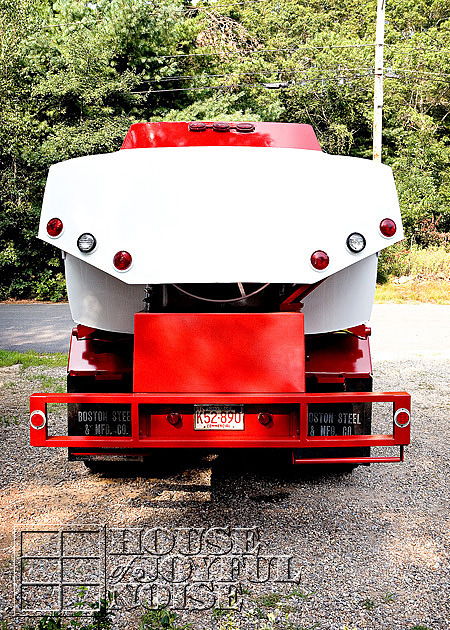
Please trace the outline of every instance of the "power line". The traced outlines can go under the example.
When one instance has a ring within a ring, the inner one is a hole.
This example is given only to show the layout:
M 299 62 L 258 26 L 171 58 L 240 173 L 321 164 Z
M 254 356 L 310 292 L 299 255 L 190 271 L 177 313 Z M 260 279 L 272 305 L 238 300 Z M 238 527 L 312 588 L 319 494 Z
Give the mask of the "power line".
M 316 46 L 303 45 L 294 47 L 267 49 L 256 49 L 249 51 L 217 51 L 201 53 L 185 53 L 166 55 L 158 55 L 153 58 L 158 59 L 185 57 L 199 57 L 210 56 L 233 55 L 231 56 L 259 53 L 286 52 L 294 52 L 304 50 L 312 50 L 314 49 L 319 50 L 331 48 L 354 48 L 365 47 L 369 46 L 373 48 L 374 44 L 358 44 L 354 45 L 338 45 Z
M 248 51 L 214 51 L 202 53 L 181 53 L 165 55 L 157 55 L 151 59 L 162 59 L 177 58 L 194 57 L 217 56 L 225 55 L 234 56 L 244 56 L 250 54 L 285 52 L 299 52 L 303 50 L 316 50 L 339 49 L 346 49 L 359 48 L 374 47 L 375 43 L 369 43 L 354 44 L 340 45 L 336 45 L 330 44 L 322 46 L 302 45 L 294 47 L 280 48 L 256 49 Z M 446 50 L 420 47 L 409 47 L 405 50 L 436 52 L 442 54 L 450 54 L 450 49 Z M 402 46 L 402 43 L 393 43 L 384 45 L 387 47 Z
M 261 83 L 248 83 L 238 84 L 233 83 L 229 84 L 200 86 L 181 88 L 171 88 L 138 92 L 130 92 L 133 94 L 142 94 L 151 95 L 161 93 L 176 92 L 195 91 L 213 89 L 218 89 L 258 87 L 266 88 L 265 84 Z M 373 71 L 370 72 L 372 73 L 365 76 L 357 75 L 359 76 L 348 77 L 347 75 L 331 77 L 324 77 L 312 79 L 302 79 L 299 84 L 292 84 L 283 88 L 285 89 L 297 87 L 307 83 L 324 83 L 330 81 L 338 81 L 349 82 L 373 76 Z
M 231 83 L 227 84 L 200 86 L 194 86 L 182 88 L 169 88 L 154 90 L 131 92 L 133 94 L 144 94 L 149 96 L 154 94 L 176 92 L 198 91 L 216 89 L 227 89 L 263 88 L 268 89 L 264 83 Z M 351 82 L 360 81 L 366 78 L 372 78 L 374 74 L 374 70 L 370 70 L 364 75 L 357 75 L 353 76 L 343 75 L 337 75 L 333 77 L 328 77 L 306 78 L 302 79 L 298 82 L 284 85 L 280 82 L 279 89 L 291 89 L 300 87 L 308 83 L 315 83 L 340 82 L 344 85 Z M 393 75 L 385 74 L 385 80 L 399 80 L 403 81 L 406 77 L 399 75 L 401 74 Z M 436 81 L 436 79 L 430 76 L 416 76 L 416 81 L 425 82 Z M 398 72 L 408 72 L 405 69 Z M 450 77 L 450 75 L 442 75 L 446 77 Z M 231 75 L 223 75 L 226 76 L 233 76 Z
M 222 78 L 230 76 L 247 76 L 265 74 L 273 74 L 277 73 L 294 74 L 309 73 L 318 70 L 321 72 L 335 72 L 337 68 L 323 68 L 317 69 L 313 68 L 305 69 L 293 70 L 282 68 L 275 68 L 273 69 L 267 69 L 243 72 L 231 72 L 220 74 L 182 75 L 178 75 L 145 81 L 145 83 L 150 83 L 150 84 L 173 81 L 188 80 L 193 80 L 201 78 Z M 366 71 L 372 71 L 372 68 L 345 68 L 344 70 L 349 72 Z
M 144 83 L 153 84 L 159 84 L 164 82 L 205 79 L 230 77 L 235 76 L 249 76 L 281 74 L 286 74 L 290 75 L 299 74 L 310 74 L 316 72 L 357 72 L 373 73 L 373 67 L 341 68 L 319 68 L 291 69 L 278 67 L 244 72 L 235 72 L 208 74 L 188 75 L 177 75 L 148 80 Z M 430 72 L 425 70 L 410 70 L 404 67 L 399 68 L 390 68 L 386 69 L 385 77 L 390 73 L 394 73 L 403 72 L 416 75 L 420 74 L 423 75 L 448 78 L 450 74 Z M 153 90 L 145 90 L 132 92 L 136 94 L 144 94 Z

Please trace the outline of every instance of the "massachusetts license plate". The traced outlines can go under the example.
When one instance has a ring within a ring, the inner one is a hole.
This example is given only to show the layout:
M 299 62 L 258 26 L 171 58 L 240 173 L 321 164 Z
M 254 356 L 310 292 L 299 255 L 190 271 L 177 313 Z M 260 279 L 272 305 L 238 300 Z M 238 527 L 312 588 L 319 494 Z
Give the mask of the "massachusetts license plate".
M 230 431 L 237 430 L 244 430 L 244 414 L 242 405 L 238 407 L 224 406 L 206 406 L 195 406 L 194 421 L 194 430 L 226 430 Z

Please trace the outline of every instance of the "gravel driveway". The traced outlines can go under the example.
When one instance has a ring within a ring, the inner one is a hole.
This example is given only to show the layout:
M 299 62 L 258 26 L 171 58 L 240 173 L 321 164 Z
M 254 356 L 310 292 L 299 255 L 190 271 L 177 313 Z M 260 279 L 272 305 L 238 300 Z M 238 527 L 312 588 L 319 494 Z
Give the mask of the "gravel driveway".
M 254 568 L 242 575 L 241 612 L 229 613 L 216 603 L 216 610 L 178 612 L 178 622 L 191 622 L 194 628 L 319 628 L 323 630 L 410 630 L 418 625 L 433 630 L 450 629 L 449 513 L 449 403 L 450 360 L 441 357 L 417 356 L 415 344 L 409 356 L 377 360 L 375 367 L 375 386 L 378 391 L 409 391 L 413 398 L 412 445 L 406 449 L 406 461 L 402 464 L 378 464 L 341 474 L 331 471 L 292 469 L 278 457 L 266 454 L 255 457 L 245 453 L 160 461 L 143 470 L 90 475 L 81 463 L 67 463 L 64 450 L 31 448 L 28 444 L 27 396 L 33 391 L 53 388 L 63 379 L 64 369 L 4 368 L 0 371 L 2 454 L 0 517 L 1 549 L 0 609 L 6 617 L 13 618 L 13 531 L 36 527 L 95 523 L 146 535 L 159 526 L 166 533 L 180 532 L 179 528 L 253 528 L 259 533 L 261 556 L 292 556 L 294 583 L 284 578 L 256 582 Z M 136 611 L 117 613 L 116 628 L 137 628 Z

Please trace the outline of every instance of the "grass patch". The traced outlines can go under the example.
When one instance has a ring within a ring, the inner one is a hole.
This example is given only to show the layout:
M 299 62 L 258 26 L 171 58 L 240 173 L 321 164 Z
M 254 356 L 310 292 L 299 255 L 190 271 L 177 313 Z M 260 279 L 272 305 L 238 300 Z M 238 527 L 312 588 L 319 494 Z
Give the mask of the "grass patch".
M 396 279 L 391 277 L 387 283 L 377 285 L 375 295 L 375 303 L 421 303 L 450 304 L 450 280 L 438 280 L 411 278 L 404 282 L 399 283 Z
M 18 416 L 13 416 L 9 417 L 5 416 L 0 416 L 0 426 L 7 427 L 14 425 L 16 425 L 20 423 Z M 1 626 L 0 625 L 0 630 L 1 630 Z
M 381 282 L 388 280 L 392 276 L 399 277 L 406 276 L 420 279 L 433 280 L 450 280 L 450 251 L 449 247 L 443 246 L 430 246 L 426 248 L 422 248 L 413 243 L 409 248 L 404 241 L 395 244 L 387 248 L 380 253 L 378 264 L 378 274 Z
M 23 353 L 11 351 L 0 350 L 0 367 L 7 367 L 17 364 L 21 364 L 25 368 L 33 366 L 52 367 L 67 367 L 68 355 L 60 353 L 43 354 L 37 353 L 32 350 Z
M 64 378 L 60 378 L 44 375 L 33 375 L 27 379 L 34 384 L 34 386 L 38 388 L 40 393 L 44 393 L 48 392 L 53 393 L 66 393 L 66 383 Z
M 267 593 L 269 594 L 264 594 L 258 597 L 256 601 L 263 607 L 270 608 L 274 607 L 282 600 L 283 596 L 281 593 Z

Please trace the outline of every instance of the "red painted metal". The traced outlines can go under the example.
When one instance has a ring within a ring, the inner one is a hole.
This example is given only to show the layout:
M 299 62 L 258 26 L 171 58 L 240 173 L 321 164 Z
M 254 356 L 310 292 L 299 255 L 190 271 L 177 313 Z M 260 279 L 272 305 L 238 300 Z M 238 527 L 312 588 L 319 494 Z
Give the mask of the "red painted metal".
M 367 338 L 360 338 L 361 335 L 351 334 L 341 332 L 307 337 L 306 348 L 307 359 L 305 368 L 307 377 L 316 376 L 319 380 L 327 377 L 330 383 L 336 377 L 335 383 L 341 381 L 345 378 L 368 378 L 372 373 L 372 368 L 369 341 Z
M 261 394 L 205 394 L 191 393 L 141 394 L 32 394 L 30 401 L 31 414 L 40 413 L 47 419 L 46 404 L 51 403 L 81 403 L 130 404 L 132 437 L 76 436 L 48 436 L 48 422 L 40 429 L 30 428 L 31 446 L 44 446 L 90 448 L 213 448 L 219 447 L 246 448 L 265 448 L 269 447 L 288 448 L 386 446 L 397 446 L 410 444 L 410 426 L 398 427 L 393 422 L 393 433 L 384 435 L 322 436 L 311 437 L 307 435 L 307 422 L 308 404 L 322 403 L 393 402 L 393 414 L 399 409 L 410 409 L 410 395 L 405 392 L 370 393 L 366 392 L 340 392 L 336 393 Z M 192 405 L 196 404 L 231 405 L 290 405 L 297 408 L 297 413 L 290 410 L 273 412 L 273 424 L 265 427 L 258 422 L 258 412 L 246 414 L 244 431 L 232 431 L 196 432 L 193 428 L 193 411 L 183 413 L 182 426 L 173 426 L 168 423 L 164 413 L 152 415 L 152 405 L 167 405 L 175 412 L 178 405 Z
M 73 329 L 72 334 L 76 336 L 77 339 L 81 339 L 89 337 L 91 337 L 95 334 L 97 329 L 79 324 Z
M 230 123 L 233 128 L 228 131 L 214 131 L 212 122 L 206 123 L 208 127 L 205 131 L 189 131 L 189 122 L 156 122 L 152 123 L 136 123 L 131 126 L 125 138 L 121 149 L 174 147 L 197 146 L 242 146 L 292 148 L 322 151 L 311 125 L 288 123 L 273 123 L 255 122 L 255 132 L 240 132 L 235 129 L 237 123 Z
M 331 458 L 296 458 L 293 454 L 293 464 L 297 465 L 300 464 L 337 464 L 341 463 L 350 464 L 384 463 L 404 462 L 403 450 L 403 446 L 400 446 L 400 452 L 399 456 L 380 456 L 358 457 L 349 457 L 341 458 L 343 457 Z
M 279 393 L 296 393 L 305 391 L 304 371 L 305 357 L 303 323 L 303 314 L 295 313 L 216 313 L 210 314 L 188 313 L 173 314 L 163 313 L 137 313 L 135 317 L 134 373 L 134 392 L 206 392 Z
M 96 339 L 90 336 L 94 333 L 95 329 L 84 327 L 78 327 L 73 329 L 70 346 L 68 368 L 68 373 L 73 376 L 108 376 L 113 379 L 118 375 L 131 374 L 132 370 L 133 346 L 133 336 L 110 339 Z

